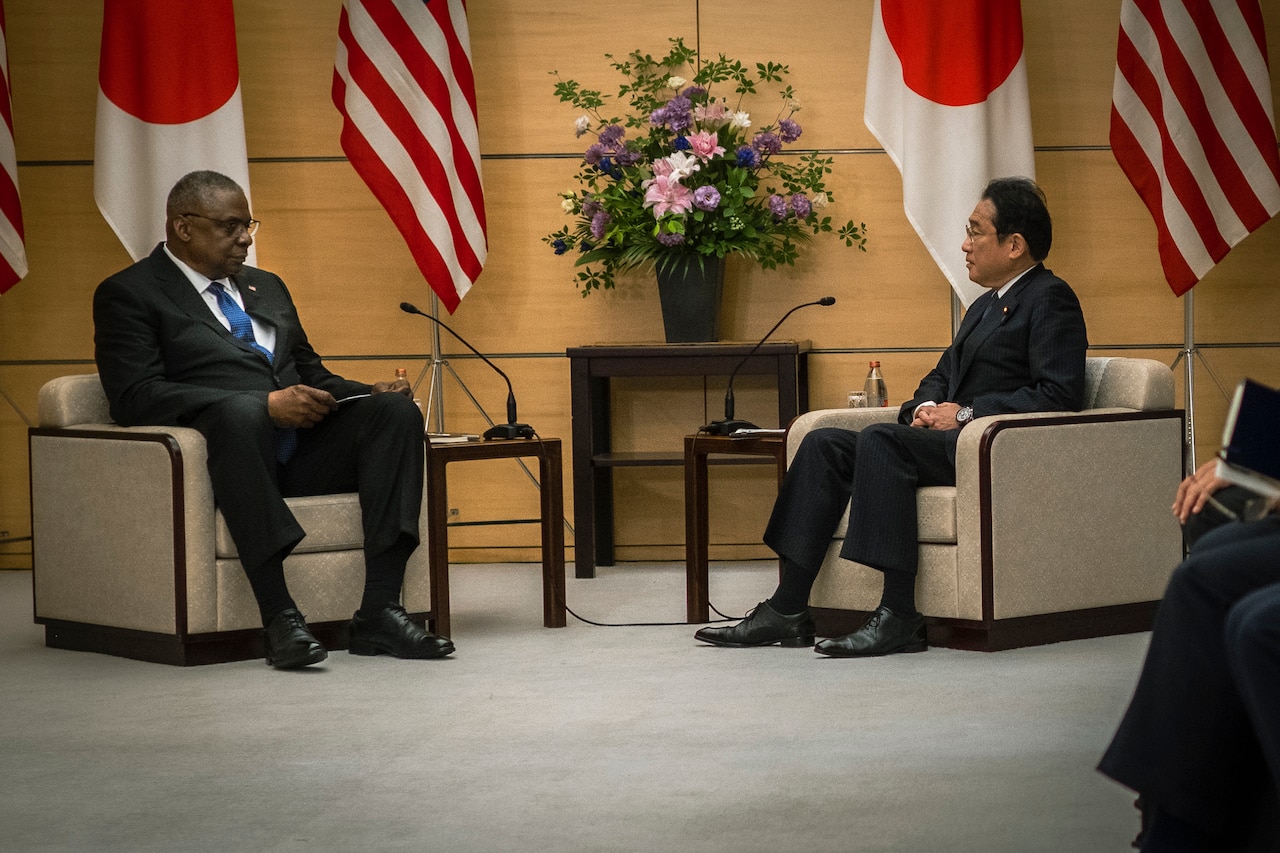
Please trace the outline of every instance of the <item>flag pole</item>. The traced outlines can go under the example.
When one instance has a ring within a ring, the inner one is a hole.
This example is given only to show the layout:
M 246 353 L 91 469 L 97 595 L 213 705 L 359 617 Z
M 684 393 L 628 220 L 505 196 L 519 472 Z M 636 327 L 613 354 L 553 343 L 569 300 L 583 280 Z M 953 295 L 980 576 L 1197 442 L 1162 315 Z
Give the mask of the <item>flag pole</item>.
M 439 322 L 432 322 L 430 378 L 426 416 L 427 414 L 428 432 L 446 433 L 444 417 L 443 384 L 443 368 L 445 364 L 442 352 Z M 432 289 L 431 296 L 430 311 L 432 318 L 438 320 L 439 304 L 438 296 Z M 434 422 L 435 427 L 430 426 Z
M 1185 360 L 1184 368 L 1186 393 L 1185 394 L 1185 441 L 1186 453 L 1184 461 L 1184 473 L 1190 475 L 1196 468 L 1194 384 L 1195 380 L 1193 359 L 1198 354 L 1195 342 L 1194 317 L 1194 288 L 1184 295 L 1184 348 L 1179 357 Z

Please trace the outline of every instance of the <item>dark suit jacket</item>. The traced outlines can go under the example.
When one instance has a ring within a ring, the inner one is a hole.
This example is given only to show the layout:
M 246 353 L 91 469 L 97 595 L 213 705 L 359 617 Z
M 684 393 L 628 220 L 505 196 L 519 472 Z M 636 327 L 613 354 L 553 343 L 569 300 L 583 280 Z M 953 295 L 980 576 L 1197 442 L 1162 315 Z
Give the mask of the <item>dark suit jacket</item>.
M 1078 411 L 1084 406 L 1086 329 L 1079 301 L 1069 286 L 1039 263 L 996 302 L 995 290 L 980 296 L 968 310 L 952 345 L 944 352 L 936 367 L 924 377 L 912 398 L 900 407 L 899 421 L 910 425 L 916 406 L 928 400 L 972 406 L 975 417 L 997 414 L 1045 411 Z
M 309 343 L 287 288 L 277 275 L 247 266 L 234 279 L 249 315 L 275 327 L 276 338 L 273 363 L 224 328 L 182 272 L 159 245 L 151 255 L 103 281 L 94 295 L 95 356 L 113 420 L 122 425 L 188 425 L 204 408 L 228 395 L 250 393 L 265 397 L 272 391 L 300 383 L 325 390 L 338 397 L 369 392 L 369 385 L 344 379 L 328 371 Z

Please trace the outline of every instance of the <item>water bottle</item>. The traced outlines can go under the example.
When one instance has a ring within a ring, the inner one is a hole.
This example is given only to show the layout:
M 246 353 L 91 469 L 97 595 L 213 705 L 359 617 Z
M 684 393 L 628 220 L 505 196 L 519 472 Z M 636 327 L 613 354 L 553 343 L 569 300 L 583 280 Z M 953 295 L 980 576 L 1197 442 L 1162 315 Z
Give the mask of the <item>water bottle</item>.
M 864 384 L 865 406 L 870 407 L 883 407 L 888 405 L 888 399 L 886 386 L 880 370 L 880 364 L 878 360 L 870 361 L 870 369 Z
M 396 381 L 403 380 L 407 382 L 407 369 L 402 367 L 395 368 L 395 377 Z M 424 409 L 421 400 L 415 397 L 413 398 L 413 402 L 420 412 Z

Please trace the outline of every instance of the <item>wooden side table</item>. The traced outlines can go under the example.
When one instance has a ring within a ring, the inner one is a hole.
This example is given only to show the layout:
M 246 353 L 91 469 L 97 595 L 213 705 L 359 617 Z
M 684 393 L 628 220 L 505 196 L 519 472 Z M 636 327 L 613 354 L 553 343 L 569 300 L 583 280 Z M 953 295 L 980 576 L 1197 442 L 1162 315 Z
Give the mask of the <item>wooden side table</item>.
M 561 443 L 559 439 L 515 439 L 472 442 L 454 444 L 428 445 L 426 452 L 426 498 L 428 513 L 428 533 L 430 593 L 435 632 L 448 637 L 450 629 L 448 536 L 448 502 L 446 467 L 450 462 L 521 457 L 538 457 L 539 469 L 544 627 L 566 627 L 565 601 L 564 520 Z
M 708 456 L 712 454 L 764 457 L 772 458 L 776 467 L 778 484 L 782 482 L 786 469 L 786 441 L 784 436 L 767 436 L 744 438 L 699 434 L 685 436 L 684 453 L 686 535 L 687 623 L 700 623 L 709 621 L 709 537 Z

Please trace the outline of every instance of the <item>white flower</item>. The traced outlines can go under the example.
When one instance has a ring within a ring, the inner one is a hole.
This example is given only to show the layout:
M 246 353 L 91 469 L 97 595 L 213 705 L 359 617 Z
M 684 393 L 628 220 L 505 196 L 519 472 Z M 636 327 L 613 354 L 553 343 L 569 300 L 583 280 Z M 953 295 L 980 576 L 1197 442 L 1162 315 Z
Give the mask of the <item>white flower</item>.
M 663 159 L 671 166 L 671 176 L 681 181 L 700 170 L 700 162 L 697 157 L 686 152 L 680 151 L 672 154 Z
M 588 131 L 590 124 L 590 118 L 588 115 L 584 114 L 575 121 L 575 136 L 580 137 Z
M 748 113 L 744 111 L 737 111 L 733 113 L 731 124 L 732 126 L 745 129 L 751 126 L 751 122 Z
M 793 112 L 797 111 L 801 109 L 801 103 L 799 99 L 795 97 L 788 100 L 787 105 L 788 109 Z
M 564 212 L 571 215 L 575 213 L 576 205 L 574 199 L 571 195 L 567 195 L 562 198 L 561 208 Z
M 678 91 L 687 83 L 686 79 L 679 76 L 673 76 L 667 79 L 667 83 L 668 87 Z
M 829 199 L 826 192 L 821 192 L 814 195 L 811 201 L 812 208 L 815 210 L 820 210 L 828 206 L 829 202 Z

